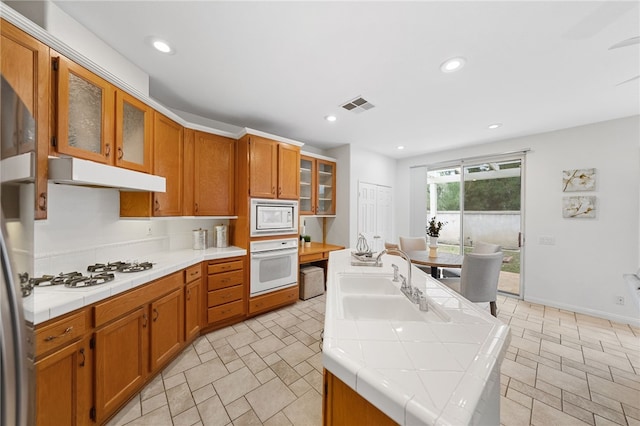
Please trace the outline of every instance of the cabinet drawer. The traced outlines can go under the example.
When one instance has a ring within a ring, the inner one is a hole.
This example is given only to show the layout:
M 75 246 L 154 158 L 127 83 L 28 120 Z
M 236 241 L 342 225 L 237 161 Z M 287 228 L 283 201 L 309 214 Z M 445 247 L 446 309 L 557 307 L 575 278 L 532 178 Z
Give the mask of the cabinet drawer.
M 242 259 L 237 261 L 225 262 L 226 263 L 209 264 L 207 272 L 209 274 L 214 274 L 236 270 L 241 270 L 243 267 L 243 263 Z
M 189 283 L 201 277 L 202 275 L 202 271 L 201 264 L 197 264 L 186 269 L 185 272 L 185 277 L 184 281 L 185 283 Z
M 297 285 L 296 286 L 257 297 L 250 299 L 249 306 L 249 313 L 253 314 L 264 311 L 283 304 L 294 302 L 299 298 L 299 289 Z
M 227 288 L 208 292 L 208 307 L 212 307 L 220 305 L 234 301 L 241 300 L 243 296 L 244 286 L 240 285 Z
M 121 295 L 113 297 L 104 302 L 99 303 L 94 306 L 94 325 L 97 327 L 119 317 L 140 307 L 183 286 L 183 271 L 179 271 Z
M 208 291 L 216 290 L 236 285 L 243 283 L 243 270 L 227 272 L 208 276 Z
M 212 323 L 227 319 L 235 316 L 244 315 L 243 300 L 237 301 L 214 307 L 208 309 L 208 323 Z
M 306 263 L 310 262 L 323 260 L 327 258 L 327 253 L 325 252 L 318 252 L 320 253 L 305 254 L 300 256 L 299 259 L 299 263 Z
M 36 342 L 36 356 L 40 355 L 74 340 L 82 336 L 87 331 L 87 316 L 84 310 L 70 316 L 63 318 L 36 330 L 35 334 Z

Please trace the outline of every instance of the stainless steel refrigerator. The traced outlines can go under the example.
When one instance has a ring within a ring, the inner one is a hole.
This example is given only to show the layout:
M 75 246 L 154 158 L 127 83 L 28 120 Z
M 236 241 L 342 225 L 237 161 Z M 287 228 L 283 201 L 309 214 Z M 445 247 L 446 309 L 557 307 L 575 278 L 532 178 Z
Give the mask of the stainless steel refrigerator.
M 3 214 L 1 227 L 0 242 L 2 273 L 0 277 L 0 382 L 0 424 L 4 426 L 27 425 L 27 414 L 29 381 L 26 364 L 26 332 L 22 304 L 22 296 L 14 275 L 5 238 L 6 231 Z

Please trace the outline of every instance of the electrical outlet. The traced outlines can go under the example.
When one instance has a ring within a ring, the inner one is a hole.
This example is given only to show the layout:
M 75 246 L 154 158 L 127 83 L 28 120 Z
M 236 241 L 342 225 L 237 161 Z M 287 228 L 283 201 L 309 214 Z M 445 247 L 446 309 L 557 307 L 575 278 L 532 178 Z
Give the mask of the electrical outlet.
M 624 305 L 624 297 L 622 296 L 617 296 L 616 299 L 615 303 L 618 305 Z
M 152 228 L 153 227 L 149 226 L 148 225 L 147 236 L 151 236 L 152 234 Z
M 540 236 L 539 239 L 539 244 L 544 245 L 555 245 L 555 237 L 551 236 Z

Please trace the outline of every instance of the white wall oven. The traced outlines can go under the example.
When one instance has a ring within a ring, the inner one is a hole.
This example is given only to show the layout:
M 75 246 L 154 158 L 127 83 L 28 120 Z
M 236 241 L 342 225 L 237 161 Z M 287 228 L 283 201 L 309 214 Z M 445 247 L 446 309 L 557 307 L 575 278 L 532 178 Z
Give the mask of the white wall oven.
M 250 296 L 252 297 L 293 286 L 297 284 L 298 270 L 298 240 L 295 238 L 279 239 L 250 242 Z
M 298 234 L 298 200 L 280 200 L 262 199 L 252 198 L 250 208 L 251 231 L 250 232 L 251 237 L 278 235 Z

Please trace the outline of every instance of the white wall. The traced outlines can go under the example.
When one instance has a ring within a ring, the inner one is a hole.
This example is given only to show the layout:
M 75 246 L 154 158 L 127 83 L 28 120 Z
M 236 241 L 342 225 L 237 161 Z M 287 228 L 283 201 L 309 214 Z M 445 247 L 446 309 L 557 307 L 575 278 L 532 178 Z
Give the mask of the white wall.
M 212 244 L 213 226 L 219 224 L 228 224 L 228 220 L 220 220 L 196 218 L 119 219 L 119 191 L 114 189 L 84 187 L 54 184 L 50 183 L 48 187 L 48 219 L 35 221 L 34 238 L 35 275 L 56 274 L 61 272 L 84 271 L 89 264 L 123 260 L 153 261 L 152 254 L 160 251 L 192 248 L 192 230 L 200 228 L 209 230 L 209 238 L 208 245 Z M 139 258 L 141 252 L 150 259 Z
M 640 150 L 638 144 L 640 136 L 640 116 L 620 119 L 445 152 L 441 152 L 399 161 L 396 185 L 397 205 L 410 207 L 409 190 L 410 166 L 437 163 L 467 157 L 498 154 L 527 148 L 525 178 L 525 245 L 523 267 L 525 300 L 640 325 L 638 308 L 632 303 L 621 275 L 637 269 L 639 256 Z M 562 196 L 570 195 L 561 191 L 562 170 L 576 168 L 597 168 L 597 190 L 591 194 L 597 196 L 597 219 L 563 219 L 561 212 Z M 399 235 L 408 231 L 409 212 L 399 208 L 396 220 Z M 541 236 L 554 236 L 556 244 L 551 246 L 538 244 Z M 615 305 L 615 296 L 625 296 L 625 306 Z
M 363 182 L 380 185 L 388 186 L 395 190 L 396 160 L 349 144 L 327 151 L 328 155 L 337 159 L 337 188 L 338 192 L 337 217 L 328 223 L 327 242 L 348 247 L 355 247 L 357 239 L 358 189 L 358 183 Z

